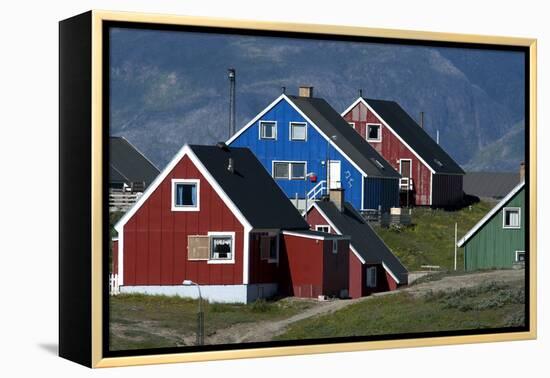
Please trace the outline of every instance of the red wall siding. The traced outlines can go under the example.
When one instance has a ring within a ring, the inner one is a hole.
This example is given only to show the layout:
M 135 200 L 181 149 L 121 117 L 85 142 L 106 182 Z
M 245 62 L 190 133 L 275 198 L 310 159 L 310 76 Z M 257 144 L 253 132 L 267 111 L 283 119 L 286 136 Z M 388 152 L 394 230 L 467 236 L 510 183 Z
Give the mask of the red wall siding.
M 111 273 L 116 274 L 118 274 L 118 241 L 114 241 L 113 240 L 111 249 L 112 263 L 112 268 Z
M 391 166 L 399 172 L 399 159 L 412 159 L 412 167 L 413 191 L 411 197 L 409 197 L 409 203 L 413 205 L 430 205 L 430 180 L 431 172 L 414 154 L 411 150 L 407 147 L 389 130 L 382 124 L 381 120 L 368 110 L 364 104 L 359 103 L 347 113 L 343 117 L 346 121 L 355 123 L 355 130 L 364 138 L 366 138 L 366 127 L 367 123 L 374 123 L 381 124 L 382 138 L 382 142 L 369 142 L 370 145 L 378 151 Z M 406 198 L 401 198 L 401 204 L 405 206 Z
M 344 290 L 349 290 L 349 254 L 350 252 L 348 240 L 338 240 L 338 251 L 335 255 L 332 251 L 333 240 L 327 240 L 323 242 L 323 251 L 324 255 L 323 262 L 323 294 L 332 297 L 340 297 L 341 291 Z
M 349 277 L 349 294 L 351 298 L 358 298 L 364 296 L 365 280 L 365 273 L 364 266 L 354 253 L 350 249 L 349 256 L 349 270 L 350 268 Z
M 384 268 L 381 264 L 369 264 L 365 266 L 365 272 L 368 267 L 376 266 L 377 270 L 377 286 L 374 288 L 366 287 L 366 272 L 365 275 L 365 283 L 363 293 L 363 295 L 368 295 L 374 293 L 380 292 L 391 291 L 396 290 L 398 285 L 391 276 Z
M 243 275 L 243 242 L 244 228 L 238 220 L 186 155 L 174 168 L 140 208 L 124 226 L 124 285 L 180 285 L 184 279 L 189 279 L 201 284 L 241 284 Z M 187 235 L 205 235 L 210 231 L 222 231 L 235 232 L 235 264 L 207 264 L 207 261 L 187 261 Z M 200 212 L 171 212 L 171 178 L 189 178 L 200 179 Z
M 316 297 L 323 294 L 323 243 L 318 240 L 288 235 L 281 235 L 281 243 L 283 254 L 280 256 L 282 265 L 281 289 L 285 291 L 290 295 L 301 297 Z
M 249 247 L 250 252 L 249 255 L 249 283 L 273 283 L 279 281 L 279 263 L 271 263 L 266 260 L 261 260 L 260 249 L 260 241 L 258 233 L 251 233 Z M 278 254 L 281 255 L 281 249 Z

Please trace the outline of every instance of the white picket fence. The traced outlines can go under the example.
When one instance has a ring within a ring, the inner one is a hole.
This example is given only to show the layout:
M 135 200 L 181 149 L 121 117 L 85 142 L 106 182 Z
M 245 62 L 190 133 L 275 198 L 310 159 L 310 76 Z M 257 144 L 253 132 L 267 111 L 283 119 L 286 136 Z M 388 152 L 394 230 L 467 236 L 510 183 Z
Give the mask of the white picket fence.
M 110 274 L 109 279 L 109 294 L 112 296 L 120 294 L 120 292 L 118 274 Z

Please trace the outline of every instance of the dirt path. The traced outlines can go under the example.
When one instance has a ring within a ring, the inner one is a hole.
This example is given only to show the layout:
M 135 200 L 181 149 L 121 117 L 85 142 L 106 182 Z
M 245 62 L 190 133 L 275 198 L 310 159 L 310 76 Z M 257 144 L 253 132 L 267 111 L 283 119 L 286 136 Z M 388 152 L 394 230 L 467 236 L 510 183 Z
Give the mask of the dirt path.
M 294 316 L 281 320 L 239 324 L 219 330 L 205 338 L 205 344 L 217 344 L 268 341 L 274 337 L 283 333 L 289 325 L 308 318 L 331 313 L 344 308 L 350 305 L 381 296 L 392 295 L 403 292 L 407 292 L 415 296 L 421 296 L 428 292 L 449 291 L 472 287 L 489 282 L 509 282 L 522 280 L 524 276 L 524 270 L 503 270 L 444 277 L 440 280 L 418 284 L 396 291 L 380 293 L 365 297 L 349 300 L 335 300 L 324 302 L 316 302 L 314 306 Z

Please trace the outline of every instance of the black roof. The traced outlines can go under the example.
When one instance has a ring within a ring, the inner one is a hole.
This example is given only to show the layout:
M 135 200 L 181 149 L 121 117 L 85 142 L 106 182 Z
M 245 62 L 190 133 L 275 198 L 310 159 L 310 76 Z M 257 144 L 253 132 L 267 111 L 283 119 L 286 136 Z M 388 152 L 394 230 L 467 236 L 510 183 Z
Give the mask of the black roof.
M 336 227 L 344 235 L 349 235 L 351 239 L 350 243 L 360 256 L 365 260 L 367 264 L 379 264 L 384 263 L 393 274 L 402 282 L 406 283 L 408 272 L 399 260 L 365 220 L 353 207 L 350 203 L 345 203 L 343 212 L 340 212 L 332 202 L 326 200 L 315 202 Z
M 498 200 L 504 198 L 520 181 L 520 177 L 518 172 L 467 172 L 464 177 L 463 184 L 463 189 L 466 194 L 473 195 L 485 199 L 491 199 Z
M 350 127 L 348 123 L 323 99 L 319 98 L 315 98 L 292 96 L 287 96 L 307 117 L 319 127 L 323 133 L 329 137 L 336 136 L 335 144 L 343 151 L 369 176 L 374 177 L 398 178 L 401 176 L 393 168 L 372 146 Z
M 399 104 L 393 101 L 370 99 L 364 99 L 374 110 L 377 114 L 381 116 L 388 125 L 413 149 L 436 173 L 449 174 L 465 174 L 460 166 L 431 138 L 427 132 L 418 125 L 415 120 L 411 118 Z
M 159 170 L 139 151 L 127 140 L 123 137 L 117 137 L 111 136 L 109 142 L 109 152 L 110 156 L 109 161 L 110 166 L 109 181 L 111 183 L 118 182 L 116 183 L 124 182 L 128 184 L 135 182 L 145 182 L 146 187 L 159 175 Z
M 260 162 L 248 148 L 227 147 L 190 145 L 190 148 L 248 221 L 253 228 L 264 229 L 270 228 L 291 230 L 296 229 L 309 229 L 308 225 L 294 206 L 268 173 Z M 234 169 L 233 173 L 228 170 L 229 157 L 233 160 Z

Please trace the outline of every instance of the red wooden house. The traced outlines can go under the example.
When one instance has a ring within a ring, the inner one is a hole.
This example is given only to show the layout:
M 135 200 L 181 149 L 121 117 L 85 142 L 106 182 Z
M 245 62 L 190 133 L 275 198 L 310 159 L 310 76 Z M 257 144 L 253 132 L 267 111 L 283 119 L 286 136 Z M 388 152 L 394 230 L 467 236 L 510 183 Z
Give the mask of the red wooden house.
M 216 146 L 184 146 L 135 204 L 117 223 L 118 240 L 115 244 L 114 263 L 119 280 L 120 291 L 197 297 L 197 287 L 181 285 L 185 279 L 200 285 L 203 297 L 211 301 L 246 303 L 278 293 L 305 296 L 327 295 L 332 296 L 344 295 L 347 291 L 349 238 L 309 230 L 309 226 L 248 148 L 229 148 L 223 143 Z
M 367 99 L 360 97 L 342 113 L 342 117 L 402 175 L 400 183 L 400 202 L 402 206 L 413 205 L 418 205 L 438 207 L 451 207 L 459 205 L 463 198 L 463 180 L 464 172 L 460 166 L 402 109 L 400 105 L 393 101 Z
M 385 244 L 361 215 L 353 207 L 350 203 L 344 201 L 344 189 L 332 189 L 330 193 L 330 200 L 316 201 L 309 207 L 306 218 L 311 228 L 319 231 L 350 236 L 349 271 L 349 296 L 355 298 L 368 295 L 372 293 L 395 290 L 398 286 L 407 285 L 408 281 L 408 271 L 399 260 Z

